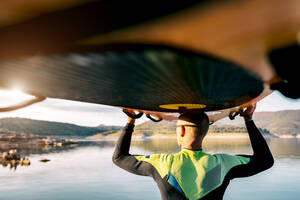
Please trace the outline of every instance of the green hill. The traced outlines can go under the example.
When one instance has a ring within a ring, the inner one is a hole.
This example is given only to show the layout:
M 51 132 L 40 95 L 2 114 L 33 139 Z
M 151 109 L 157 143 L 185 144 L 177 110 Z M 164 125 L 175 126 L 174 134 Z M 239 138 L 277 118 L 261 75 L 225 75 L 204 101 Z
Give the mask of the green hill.
M 109 135 L 114 136 L 119 134 L 122 127 L 118 126 L 112 126 L 100 125 L 96 127 L 91 127 L 79 126 L 72 124 L 35 120 L 20 118 L 0 118 L 0 130 L 7 131 L 13 131 L 19 133 L 31 133 L 46 136 L 78 136 L 82 137 L 91 136 L 96 134 L 99 136 L 104 136 Z M 254 114 L 254 119 L 258 127 L 262 128 L 261 131 L 265 133 L 280 134 L 286 134 L 293 135 L 300 134 L 300 110 L 284 110 L 286 111 L 268 112 L 258 112 Z M 164 136 L 175 135 L 175 131 L 176 127 L 175 122 L 164 121 L 157 123 L 150 121 L 148 121 L 135 127 L 135 135 L 148 136 L 156 136 L 154 135 Z M 242 118 L 238 117 L 234 120 L 225 119 L 218 122 L 211 126 L 210 127 L 209 132 L 214 134 L 235 133 L 245 133 L 247 132 Z
M 122 128 L 118 126 L 107 126 L 101 125 L 97 127 L 92 127 L 78 126 L 73 124 L 54 122 L 27 119 L 25 118 L 0 118 L 0 130 L 7 131 L 13 131 L 19 133 L 31 133 L 40 135 L 45 136 L 77 136 L 84 137 L 88 136 L 93 135 L 100 132 L 107 132 L 109 131 L 114 132 Z
M 163 136 L 174 135 L 175 133 L 176 126 L 176 122 L 171 121 L 162 121 L 157 123 L 150 121 L 148 121 L 141 124 L 135 126 L 134 133 L 134 135 L 143 136 L 152 136 L 156 135 Z M 116 136 L 120 134 L 121 132 L 121 130 L 119 130 L 114 132 L 108 131 L 110 132 L 99 133 L 91 137 L 92 138 L 96 138 L 104 136 Z
M 150 136 L 175 136 L 176 132 L 176 123 L 175 121 L 169 122 L 171 121 L 162 121 L 158 123 L 152 122 L 153 121 L 148 121 L 141 124 L 135 126 L 134 136 L 146 136 L 144 137 Z M 246 134 L 248 130 L 244 127 L 234 126 L 222 125 L 224 126 L 212 125 L 209 129 L 208 133 L 211 134 L 224 134 L 228 133 L 241 134 Z M 116 136 L 120 134 L 122 130 L 119 130 L 119 131 L 107 133 L 100 133 L 96 135 L 92 136 L 93 137 L 110 136 Z M 264 133 L 269 134 L 270 132 L 266 129 L 261 129 L 259 128 L 262 133 Z
M 263 129 L 268 129 L 271 133 L 278 134 L 289 134 L 293 135 L 296 134 L 300 134 L 300 110 L 283 110 L 285 111 L 269 112 L 256 112 L 254 115 L 254 120 L 258 127 L 265 128 Z M 216 125 L 220 126 L 224 125 L 239 126 L 244 126 L 244 123 L 242 118 L 238 117 L 238 118 L 234 120 L 226 119 L 216 123 Z
M 269 133 L 273 134 L 286 135 L 293 135 L 300 134 L 300 110 L 285 110 L 287 111 L 267 112 L 256 112 L 254 116 L 255 123 L 256 123 L 262 133 Z M 176 122 L 163 121 L 158 123 L 151 122 L 150 120 L 135 127 L 135 135 L 147 136 L 164 135 L 175 135 L 176 126 Z M 237 117 L 234 121 L 227 118 L 216 123 L 210 126 L 209 133 L 214 134 L 239 133 L 247 133 L 247 129 L 245 127 L 243 119 L 241 117 Z M 115 136 L 121 133 L 120 131 L 116 131 L 118 132 L 105 134 L 106 135 Z M 99 134 L 95 137 L 103 135 L 104 134 Z
M 174 134 L 176 130 L 176 122 L 170 121 L 162 121 L 158 123 L 153 122 L 151 121 L 147 121 L 135 127 L 135 134 L 138 135 L 150 136 L 153 135 L 167 135 Z

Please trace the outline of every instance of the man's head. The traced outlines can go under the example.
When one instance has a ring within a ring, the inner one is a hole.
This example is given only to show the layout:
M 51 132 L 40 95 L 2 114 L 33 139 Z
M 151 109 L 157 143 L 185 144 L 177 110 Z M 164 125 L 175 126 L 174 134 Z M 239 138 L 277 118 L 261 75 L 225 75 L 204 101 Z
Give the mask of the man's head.
M 208 130 L 209 125 L 209 121 L 208 117 L 204 112 L 198 113 L 187 112 L 180 115 L 176 125 L 177 125 L 176 134 L 177 132 L 177 139 L 178 145 L 182 147 L 183 148 L 194 149 L 201 148 L 203 139 L 205 136 Z

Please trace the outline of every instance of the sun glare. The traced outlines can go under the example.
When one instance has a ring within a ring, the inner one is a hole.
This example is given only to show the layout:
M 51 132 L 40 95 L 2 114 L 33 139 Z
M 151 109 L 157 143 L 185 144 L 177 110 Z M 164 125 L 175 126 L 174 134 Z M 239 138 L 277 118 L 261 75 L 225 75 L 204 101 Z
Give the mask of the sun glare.
M 7 90 L 0 90 L 0 107 L 4 106 L 4 105 L 6 106 L 22 102 L 22 101 L 32 99 L 30 98 L 34 98 L 31 95 L 25 94 L 22 90 L 18 88 L 13 88 L 15 89 Z
M 31 97 L 31 96 L 26 94 L 22 92 L 22 90 L 18 88 L 15 88 L 11 90 L 0 90 L 1 97 L 2 96 L 6 96 L 12 98 L 24 99 L 25 98 Z

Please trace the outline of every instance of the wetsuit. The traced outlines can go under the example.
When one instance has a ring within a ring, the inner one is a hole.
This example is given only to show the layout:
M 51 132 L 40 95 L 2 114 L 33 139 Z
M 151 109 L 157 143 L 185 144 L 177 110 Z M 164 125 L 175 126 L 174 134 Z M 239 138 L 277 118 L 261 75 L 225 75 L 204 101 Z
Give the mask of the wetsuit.
M 274 162 L 272 155 L 265 140 L 255 125 L 253 121 L 248 121 L 246 124 L 253 150 L 253 155 L 240 155 L 236 156 L 225 154 L 208 154 L 201 150 L 195 151 L 184 149 L 180 152 L 173 154 L 155 154 L 147 156 L 138 156 L 129 154 L 131 140 L 134 124 L 127 124 L 122 133 L 117 143 L 113 157 L 113 162 L 120 167 L 132 173 L 139 175 L 149 176 L 153 177 L 159 188 L 163 200 L 191 199 L 200 200 L 218 200 L 222 199 L 225 191 L 229 183 L 233 178 L 246 177 L 259 173 L 271 167 Z

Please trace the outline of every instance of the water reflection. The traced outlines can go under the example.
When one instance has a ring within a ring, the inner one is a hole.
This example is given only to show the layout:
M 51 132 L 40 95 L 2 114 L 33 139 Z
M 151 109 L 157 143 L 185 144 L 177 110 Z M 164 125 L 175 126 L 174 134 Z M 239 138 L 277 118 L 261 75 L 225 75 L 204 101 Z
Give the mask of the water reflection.
M 141 149 L 150 153 L 173 153 L 179 151 L 180 151 L 180 147 L 178 147 L 176 139 L 170 138 L 172 139 L 168 139 L 164 138 L 163 139 L 159 139 L 141 140 L 133 141 L 132 144 L 132 146 Z
M 63 147 L 54 149 L 30 150 L 23 151 L 29 154 L 29 158 L 31 162 L 30 167 L 19 167 L 15 172 L 6 168 L 0 168 L 0 180 L 5 180 L 0 182 L 0 199 L 45 200 L 50 200 L 55 199 L 59 200 L 102 199 L 120 199 L 135 200 L 142 199 L 147 200 L 160 199 L 160 194 L 153 180 L 144 177 L 133 175 L 113 165 L 111 158 L 114 149 L 115 141 L 98 141 L 94 142 L 86 141 L 82 141 L 78 146 L 70 147 Z M 234 180 L 225 194 L 225 200 L 276 199 L 298 199 L 300 192 L 297 188 L 300 183 L 300 139 L 273 139 L 268 141 L 272 151 L 276 158 L 274 167 L 258 175 L 249 178 Z M 223 152 L 233 154 L 248 153 L 252 153 L 249 140 L 243 138 L 235 139 L 207 138 L 204 143 L 204 150 L 211 153 L 219 153 Z M 171 139 L 157 139 L 132 142 L 131 153 L 136 154 L 166 153 L 171 153 L 179 151 L 175 138 Z M 46 158 L 52 161 L 45 163 L 39 162 L 41 158 Z
M 203 150 L 210 153 L 219 153 L 240 154 L 253 154 L 249 139 L 245 138 L 206 138 L 203 143 Z M 267 140 L 267 141 L 272 152 L 275 157 L 285 157 L 289 156 L 300 157 L 300 139 L 292 138 L 280 139 L 282 138 L 271 139 Z M 181 150 L 177 145 L 176 138 L 172 139 L 157 139 L 142 141 L 133 141 L 131 146 L 137 147 L 144 150 L 144 151 L 156 153 L 173 153 Z
M 241 154 L 252 154 L 252 151 L 249 139 L 245 138 L 206 138 L 203 144 L 203 151 L 210 153 L 218 153 Z M 56 153 L 71 152 L 79 148 L 87 147 L 108 148 L 113 148 L 116 141 L 108 141 L 105 140 L 101 141 L 81 141 L 81 143 L 77 144 L 59 147 L 55 146 L 48 146 L 46 145 L 41 147 L 33 146 L 29 146 L 25 148 L 21 148 L 17 149 L 19 154 L 23 156 L 41 155 L 48 154 Z M 165 138 L 161 139 L 133 140 L 132 143 L 131 153 L 136 154 L 168 153 L 174 153 L 180 151 L 180 147 L 178 147 L 177 143 L 176 138 Z M 267 141 L 274 156 L 278 158 L 283 157 L 300 157 L 300 139 L 277 139 L 271 139 Z M 18 161 L 12 164 L 5 162 L 3 166 L 9 166 L 15 169 L 18 165 Z M 0 153 L 5 151 L 8 149 L 3 149 L 0 144 Z
M 75 144 L 62 146 L 44 145 L 28 145 L 20 146 L 16 148 L 9 148 L 1 146 L 1 143 L 0 145 L 0 152 L 3 152 L 8 151 L 12 149 L 16 149 L 21 155 L 26 155 L 26 156 L 34 154 L 39 154 L 52 153 L 57 152 L 68 151 L 77 147 L 81 145 Z M 82 143 L 81 146 L 83 145 L 83 146 L 87 145 L 86 141 L 85 143 Z
M 63 146 L 43 145 L 27 145 L 29 144 L 20 145 L 19 144 L 17 148 L 12 148 L 12 146 L 3 145 L 2 146 L 0 142 L 0 164 L 4 167 L 9 167 L 9 169 L 12 169 L 17 170 L 18 167 L 27 166 L 27 168 L 31 164 L 29 159 L 24 156 L 28 156 L 36 154 L 46 154 L 59 152 L 70 151 L 79 146 L 76 144 L 67 145 Z M 83 143 L 82 146 L 90 145 L 88 143 Z
M 300 157 L 300 140 L 298 137 L 297 139 L 291 138 L 285 138 L 287 139 L 282 139 L 272 140 L 269 142 L 271 150 L 274 155 L 278 157 Z
M 252 150 L 249 139 L 245 138 L 206 138 L 203 143 L 203 150 L 207 152 L 214 153 L 247 154 L 251 154 Z M 102 148 L 110 147 L 114 147 L 116 141 L 103 140 L 93 141 L 83 141 L 78 144 L 64 146 L 60 147 L 54 146 L 48 146 L 46 145 L 41 147 L 33 146 L 29 146 L 25 148 L 21 148 L 17 149 L 19 153 L 26 156 L 36 154 L 43 154 L 64 152 L 73 150 L 81 147 L 96 146 Z M 141 150 L 150 153 L 172 153 L 180 151 L 180 147 L 178 147 L 177 143 L 176 138 L 164 138 L 160 139 L 154 138 L 156 139 L 137 140 L 133 140 L 131 145 L 136 151 Z M 270 148 L 274 156 L 300 156 L 300 138 L 276 138 L 267 140 Z M 2 149 L 0 143 L 0 152 L 7 151 L 7 149 Z

